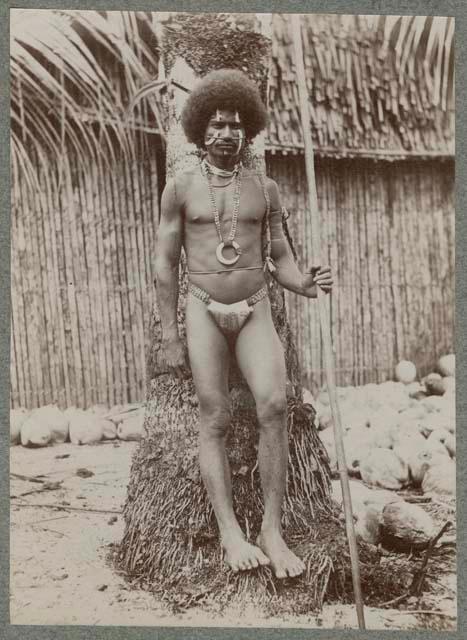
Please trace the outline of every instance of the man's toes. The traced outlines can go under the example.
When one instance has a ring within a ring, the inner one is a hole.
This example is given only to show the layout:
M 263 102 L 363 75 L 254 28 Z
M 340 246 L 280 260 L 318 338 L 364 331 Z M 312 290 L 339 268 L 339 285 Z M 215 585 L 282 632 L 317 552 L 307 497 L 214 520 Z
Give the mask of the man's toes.
M 278 567 L 275 573 L 276 577 L 280 579 L 285 578 L 287 577 L 287 573 L 285 569 L 283 568 Z
M 262 565 L 268 565 L 270 564 L 270 560 L 265 554 L 261 553 L 258 558 L 259 564 Z

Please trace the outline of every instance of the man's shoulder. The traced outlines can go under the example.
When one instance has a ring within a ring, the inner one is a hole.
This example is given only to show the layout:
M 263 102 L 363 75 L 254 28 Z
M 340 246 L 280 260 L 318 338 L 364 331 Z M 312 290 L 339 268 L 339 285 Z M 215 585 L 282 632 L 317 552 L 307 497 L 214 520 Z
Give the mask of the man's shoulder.
M 200 175 L 199 168 L 197 167 L 193 167 L 177 172 L 171 179 L 174 183 L 179 189 L 185 189 L 190 186 L 193 181 L 199 179 Z

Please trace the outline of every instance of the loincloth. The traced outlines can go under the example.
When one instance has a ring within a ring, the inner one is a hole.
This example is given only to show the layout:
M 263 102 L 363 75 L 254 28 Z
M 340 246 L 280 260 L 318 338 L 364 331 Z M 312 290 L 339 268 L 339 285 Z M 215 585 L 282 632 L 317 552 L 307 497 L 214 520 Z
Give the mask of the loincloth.
M 207 292 L 190 282 L 188 285 L 188 291 L 194 296 L 202 301 L 207 305 L 207 309 L 221 331 L 228 337 L 236 337 L 253 311 L 253 306 L 268 295 L 266 286 L 261 287 L 256 293 L 247 298 L 231 304 L 224 304 L 213 300 Z

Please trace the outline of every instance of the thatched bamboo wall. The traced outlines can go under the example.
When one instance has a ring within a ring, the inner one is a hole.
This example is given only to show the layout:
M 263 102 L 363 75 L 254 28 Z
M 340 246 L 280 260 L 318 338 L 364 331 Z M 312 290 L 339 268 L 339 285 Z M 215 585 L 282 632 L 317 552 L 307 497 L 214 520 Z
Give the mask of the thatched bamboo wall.
M 33 407 L 51 402 L 86 407 L 96 403 L 112 404 L 143 399 L 144 393 L 146 325 L 153 300 L 152 267 L 155 232 L 158 218 L 158 190 L 155 155 L 148 145 L 149 138 L 142 138 L 134 163 L 119 161 L 110 166 L 91 162 L 85 167 L 77 165 L 69 155 L 63 166 L 61 185 L 51 173 L 42 172 L 43 192 L 32 194 L 23 182 L 14 183 L 12 197 L 12 234 L 11 405 Z
M 145 140 L 135 163 L 120 163 L 110 170 L 100 163 L 78 168 L 70 159 L 70 172 L 65 164 L 61 187 L 51 175 L 43 175 L 44 192 L 32 195 L 21 182 L 12 185 L 12 286 L 11 405 L 32 407 L 55 401 L 65 405 L 89 406 L 99 402 L 111 404 L 144 399 L 145 350 L 149 316 L 154 294 L 152 264 L 155 230 L 158 218 L 156 155 Z M 389 379 L 399 358 L 413 359 L 423 374 L 433 367 L 437 356 L 454 348 L 454 167 L 452 161 L 411 160 L 392 163 L 363 160 L 318 159 L 317 166 L 319 205 L 322 217 L 323 256 L 332 266 L 337 279 L 331 307 L 338 384 L 346 385 Z M 291 214 L 289 225 L 302 266 L 312 264 L 309 217 L 305 214 L 306 184 L 303 156 L 269 157 L 269 172 L 278 182 L 283 199 Z M 307 385 L 324 381 L 318 319 L 315 303 L 291 294 L 286 298 Z
M 414 360 L 421 376 L 434 368 L 438 355 L 454 350 L 454 161 L 411 160 L 391 163 L 366 160 L 341 160 L 319 159 L 317 163 L 317 186 L 322 224 L 322 259 L 332 266 L 336 279 L 330 311 L 338 383 L 343 385 L 382 381 L 392 377 L 395 364 L 401 359 Z M 306 213 L 306 178 L 302 156 L 273 157 L 269 164 L 269 173 L 277 180 L 285 203 L 290 211 L 289 225 L 303 267 L 312 263 L 310 218 Z M 287 298 L 291 323 L 295 335 L 307 386 L 324 380 L 317 309 L 315 303 L 291 294 Z

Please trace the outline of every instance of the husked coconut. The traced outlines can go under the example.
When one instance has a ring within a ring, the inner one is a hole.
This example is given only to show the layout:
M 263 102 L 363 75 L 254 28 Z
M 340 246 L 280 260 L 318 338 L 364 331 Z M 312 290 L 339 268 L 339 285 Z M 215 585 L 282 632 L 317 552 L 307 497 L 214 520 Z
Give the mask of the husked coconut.
M 408 393 L 409 397 L 413 398 L 419 393 L 423 391 L 423 388 L 419 381 L 415 381 L 406 385 L 406 392 Z
M 349 483 L 352 506 L 352 512 L 356 521 L 355 526 L 355 532 L 357 537 L 371 544 L 378 544 L 380 539 L 380 525 L 384 506 L 390 502 L 402 500 L 404 499 L 388 490 L 367 487 L 359 481 L 350 479 Z M 342 493 L 340 480 L 331 481 L 333 498 L 342 508 Z
M 411 420 L 409 419 L 419 420 L 423 418 L 427 415 L 427 410 L 425 406 L 421 403 L 415 400 L 415 406 L 410 406 L 406 408 L 400 412 L 400 419 L 405 420 Z
M 393 444 L 393 448 L 400 446 L 408 438 L 414 439 L 419 442 L 420 446 L 422 446 L 425 439 L 421 432 L 422 422 L 418 420 L 400 420 L 402 421 L 395 425 L 391 431 L 391 433 Z
M 399 489 L 408 484 L 409 478 L 408 466 L 391 449 L 373 448 L 360 462 L 360 473 L 363 481 L 368 484 L 373 486 L 377 486 L 388 489 Z
M 451 457 L 455 456 L 456 448 L 456 443 L 455 438 L 447 429 L 441 428 L 433 431 L 427 439 L 427 443 L 435 447 L 438 443 L 442 449 L 444 449 Z
M 438 361 L 438 370 L 442 376 L 455 376 L 455 354 L 448 354 L 440 357 Z
M 24 422 L 21 428 L 21 445 L 28 447 L 43 447 L 48 445 L 52 439 L 51 431 L 48 423 L 41 420 L 33 415 L 29 415 L 27 419 Z
M 84 445 L 89 444 L 94 444 L 102 440 L 104 427 L 102 418 L 88 411 L 76 410 L 70 418 L 70 441 L 74 444 Z
M 378 545 L 381 539 L 382 508 L 379 508 L 375 505 L 368 505 L 365 510 L 360 513 L 354 527 L 356 538 L 364 541 L 369 544 Z
M 427 408 L 428 412 L 440 412 L 447 409 L 449 402 L 446 398 L 434 395 L 430 395 L 421 401 L 426 408 Z
M 55 405 L 47 405 L 36 409 L 31 413 L 37 420 L 48 426 L 51 434 L 51 442 L 62 443 L 67 441 L 69 436 L 69 417 Z
M 117 438 L 117 427 L 115 423 L 108 419 L 101 418 L 103 431 L 103 440 L 112 440 Z
M 440 396 L 444 395 L 445 391 L 443 380 L 440 374 L 433 372 L 426 376 L 423 381 L 428 395 L 436 395 Z
M 381 537 L 382 543 L 386 546 L 400 550 L 419 549 L 425 549 L 431 538 L 437 533 L 435 524 L 430 515 L 419 506 L 402 501 L 387 504 L 382 510 Z
M 344 447 L 347 469 L 350 474 L 355 474 L 359 473 L 359 470 L 361 459 L 367 456 L 373 445 L 369 428 L 365 427 L 354 427 L 347 432 L 344 438 Z
M 17 409 L 10 410 L 10 445 L 15 445 L 21 443 L 21 429 L 29 414 L 29 412 L 22 408 Z
M 356 428 L 364 428 L 368 427 L 371 414 L 372 414 L 372 410 L 363 403 L 360 403 L 349 408 L 345 407 L 341 407 L 342 425 L 343 429 L 346 431 Z
M 117 438 L 117 425 L 109 418 L 104 417 L 109 413 L 109 409 L 103 405 L 96 405 L 86 410 L 91 416 L 96 417 L 101 421 L 102 433 L 102 439 L 107 440 L 112 440 Z
M 395 374 L 396 380 L 405 384 L 409 384 L 415 381 L 417 373 L 416 368 L 413 362 L 405 360 L 401 360 L 396 366 L 395 370 Z
M 333 429 L 326 429 L 326 430 L 318 432 L 319 437 L 325 448 L 328 456 L 329 460 L 330 469 L 333 473 L 337 471 L 337 458 L 336 454 L 334 434 Z
M 428 469 L 424 475 L 422 483 L 422 490 L 425 495 L 456 495 L 456 463 L 450 458 L 446 456 L 438 460 Z
M 393 426 L 391 419 L 387 419 L 385 410 L 380 412 L 375 412 L 370 418 L 370 428 L 369 426 L 371 441 L 373 446 L 383 448 L 391 448 L 393 444 L 392 432 Z
M 401 456 L 405 456 L 404 460 L 408 463 L 410 476 L 412 483 L 415 487 L 421 486 L 425 474 L 429 468 L 435 464 L 437 464 L 445 458 L 445 453 L 439 451 L 434 448 L 429 446 L 428 447 L 426 442 L 423 448 L 407 446 L 401 451 L 396 452 Z
M 125 419 L 118 425 L 117 431 L 117 435 L 119 439 L 126 441 L 135 441 L 139 440 L 143 437 L 144 433 L 143 424 L 144 426 L 144 413 L 139 414 Z

